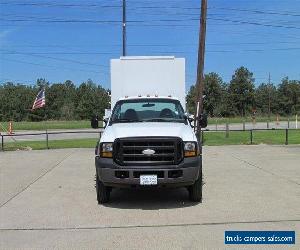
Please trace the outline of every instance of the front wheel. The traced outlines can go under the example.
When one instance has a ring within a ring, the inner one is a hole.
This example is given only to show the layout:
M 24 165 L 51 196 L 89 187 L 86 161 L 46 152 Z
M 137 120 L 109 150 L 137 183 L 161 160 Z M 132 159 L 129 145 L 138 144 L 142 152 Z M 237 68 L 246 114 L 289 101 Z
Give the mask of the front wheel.
M 97 175 L 96 173 L 96 189 L 98 205 L 99 204 L 107 203 L 109 201 L 110 195 L 110 191 L 111 191 L 110 187 L 106 187 L 99 179 Z
M 188 187 L 189 195 L 189 197 L 190 201 L 197 202 L 202 202 L 202 174 L 203 173 L 199 174 L 199 178 L 196 180 L 194 184 Z

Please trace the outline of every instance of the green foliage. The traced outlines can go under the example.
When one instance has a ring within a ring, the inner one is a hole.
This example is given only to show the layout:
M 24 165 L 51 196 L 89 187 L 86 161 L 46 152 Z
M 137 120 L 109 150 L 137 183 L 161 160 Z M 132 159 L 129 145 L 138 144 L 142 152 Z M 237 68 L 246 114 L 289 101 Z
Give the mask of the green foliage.
M 63 83 L 56 83 L 51 85 L 44 79 L 38 79 L 35 86 L 7 83 L 0 85 L 0 121 L 7 121 L 11 120 L 16 121 L 41 121 L 46 119 L 49 120 L 88 120 L 95 114 L 99 115 L 99 117 L 103 116 L 105 108 L 109 108 L 110 97 L 105 89 L 89 80 L 77 87 L 69 80 Z M 46 107 L 31 111 L 34 100 L 39 90 L 45 86 L 46 91 Z
M 10 120 L 19 121 L 28 119 L 29 115 L 28 108 L 29 110 L 31 106 L 35 97 L 36 89 L 29 86 L 21 85 L 15 85 L 10 82 L 0 86 L 0 121 L 6 121 Z
M 186 97 L 187 111 L 188 113 L 193 114 L 195 113 L 196 99 L 196 89 L 194 85 L 193 84 L 190 88 L 189 92 L 188 92 Z
M 210 73 L 205 76 L 204 83 L 204 96 L 205 94 L 204 103 L 204 108 L 209 115 L 212 116 L 218 116 L 223 113 L 224 113 L 224 108 L 226 97 L 226 87 L 221 77 L 216 73 Z
M 229 84 L 225 84 L 221 78 L 215 73 L 210 73 L 205 75 L 204 84 L 204 110 L 212 117 L 229 117 L 253 115 L 254 109 L 258 115 L 269 115 L 269 101 L 270 103 L 270 115 L 275 114 L 279 114 L 285 116 L 289 115 L 300 114 L 300 81 L 284 78 L 281 83 L 276 89 L 276 85 L 262 83 L 255 89 L 253 73 L 244 67 L 240 67 L 235 72 Z M 193 85 L 187 95 L 187 111 L 193 114 L 195 113 L 196 102 L 195 99 L 196 91 Z
M 292 80 L 291 82 L 288 78 L 284 78 L 278 88 L 278 96 L 279 112 L 282 114 L 287 114 L 289 115 L 299 113 L 300 107 L 300 81 Z
M 96 84 L 92 80 L 88 80 L 77 87 L 72 81 L 68 80 L 63 83 L 57 83 L 51 84 L 43 78 L 39 78 L 34 86 L 25 85 L 8 82 L 0 85 L 0 121 L 29 121 L 56 120 L 89 120 L 94 114 L 102 117 L 104 113 L 104 109 L 110 107 L 110 98 L 107 90 Z M 269 111 L 269 99 L 271 114 L 287 116 L 296 114 L 300 115 L 300 81 L 284 78 L 278 86 L 262 83 L 255 89 L 253 73 L 244 67 L 240 67 L 235 72 L 230 83 L 226 84 L 218 74 L 213 72 L 205 75 L 204 84 L 204 110 L 212 117 L 227 117 L 252 115 L 254 109 L 261 115 L 268 115 Z M 46 107 L 31 112 L 32 104 L 40 88 L 46 88 Z M 187 104 L 187 112 L 195 114 L 195 87 L 192 85 L 186 98 Z
M 107 93 L 102 87 L 98 86 L 97 86 L 90 80 L 89 80 L 85 83 L 81 84 L 78 90 L 78 104 L 76 109 L 76 113 L 79 119 L 86 119 L 87 117 L 91 117 L 98 114 L 101 118 L 104 114 L 104 109 L 109 107 L 109 97 Z
M 258 86 L 258 87 L 255 92 L 255 100 L 256 106 L 258 110 L 257 111 L 262 114 L 269 114 L 269 107 L 270 109 L 270 113 L 277 113 L 278 109 L 278 95 L 276 87 L 272 84 L 267 84 L 263 83 Z
M 216 73 L 213 72 L 206 75 L 205 74 L 204 83 L 204 108 L 209 115 L 212 116 L 216 116 L 223 112 L 224 111 L 225 99 L 225 86 L 221 77 Z M 189 92 L 186 97 L 187 103 L 188 112 L 192 114 L 195 113 L 195 99 L 196 91 L 195 86 L 192 86 Z
M 250 112 L 254 107 L 254 88 L 255 90 L 254 82 L 253 73 L 248 70 L 248 69 L 244 67 L 241 67 L 236 70 L 228 87 L 228 102 L 233 109 L 234 107 L 233 113 L 241 116 L 245 116 L 247 112 Z

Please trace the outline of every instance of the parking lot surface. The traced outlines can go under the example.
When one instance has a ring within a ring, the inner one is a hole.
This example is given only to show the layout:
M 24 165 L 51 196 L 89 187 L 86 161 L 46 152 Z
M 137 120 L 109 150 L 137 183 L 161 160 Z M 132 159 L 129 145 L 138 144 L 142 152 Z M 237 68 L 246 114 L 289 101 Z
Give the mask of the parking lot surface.
M 274 146 L 258 145 L 256 146 L 238 146 L 204 147 L 204 198 L 201 204 L 189 202 L 187 190 L 180 189 L 113 190 L 110 204 L 104 205 L 97 205 L 94 184 L 94 166 L 93 149 L 76 149 L 32 151 L 0 152 L 0 249 L 148 249 L 299 249 L 300 215 L 300 146 Z M 253 246 L 245 245 L 232 246 L 224 244 L 224 230 L 296 230 L 296 245 L 257 245 Z

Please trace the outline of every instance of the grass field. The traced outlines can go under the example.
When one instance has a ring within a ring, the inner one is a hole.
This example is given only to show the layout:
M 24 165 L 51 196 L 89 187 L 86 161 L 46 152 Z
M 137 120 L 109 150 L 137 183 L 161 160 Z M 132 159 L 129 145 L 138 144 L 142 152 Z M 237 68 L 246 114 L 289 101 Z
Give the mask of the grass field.
M 250 131 L 230 131 L 228 139 L 225 132 L 204 132 L 204 145 L 235 145 L 244 144 L 246 145 L 251 144 Z M 253 144 L 285 144 L 285 130 L 271 130 L 269 131 L 253 131 Z M 300 144 L 300 130 L 289 130 L 288 135 L 288 144 Z
M 50 140 L 48 144 L 49 149 L 73 148 L 93 148 L 96 146 L 98 139 L 72 139 L 68 140 Z M 13 142 L 5 143 L 5 150 L 9 151 L 14 150 L 21 149 L 22 150 L 31 149 L 36 150 L 47 149 L 46 141 L 29 141 L 31 142 L 25 141 L 20 141 L 18 142 Z
M 85 120 L 81 120 L 79 121 L 56 121 L 36 122 L 13 122 L 13 129 L 14 131 L 21 130 L 36 130 L 57 129 L 75 129 L 90 128 L 90 121 Z M 3 122 L 1 124 L 6 128 L 4 129 L 8 129 L 8 122 Z
M 90 121 L 86 120 L 79 121 L 57 121 L 35 122 L 13 122 L 13 131 L 24 130 L 35 130 L 58 129 L 79 129 L 90 128 Z M 217 124 L 234 123 L 252 122 L 251 117 L 236 117 L 232 118 L 209 118 L 208 121 L 209 125 Z M 256 118 L 256 122 L 267 122 L 270 118 L 262 116 Z M 8 122 L 0 122 L 0 131 L 1 129 L 1 124 L 7 131 L 8 127 Z M 289 117 L 280 117 L 279 120 L 282 121 L 287 121 Z M 276 121 L 276 116 L 272 116 L 269 121 Z M 290 117 L 290 121 L 294 121 L 296 117 Z
M 250 131 L 231 131 L 227 139 L 225 132 L 212 132 L 208 131 L 204 133 L 204 145 L 250 145 Z M 285 144 L 285 130 L 272 130 L 270 131 L 253 131 L 253 144 L 276 144 L 281 145 Z M 50 149 L 69 148 L 94 148 L 97 142 L 97 139 L 72 139 L 68 140 L 50 140 L 48 145 Z M 46 149 L 46 141 L 21 141 L 17 142 L 13 142 L 5 143 L 5 150 L 27 149 L 26 147 L 36 150 L 42 149 Z M 300 144 L 300 130 L 289 130 L 289 144 Z

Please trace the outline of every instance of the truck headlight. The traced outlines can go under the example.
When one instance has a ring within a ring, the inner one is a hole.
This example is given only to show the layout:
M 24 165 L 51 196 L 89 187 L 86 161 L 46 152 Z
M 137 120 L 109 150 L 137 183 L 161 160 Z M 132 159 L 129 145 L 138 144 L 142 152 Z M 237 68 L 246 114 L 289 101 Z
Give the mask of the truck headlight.
M 107 158 L 112 158 L 113 156 L 113 143 L 101 143 L 100 146 L 100 157 Z
M 194 157 L 198 155 L 197 148 L 197 143 L 195 142 L 184 142 L 184 157 Z

